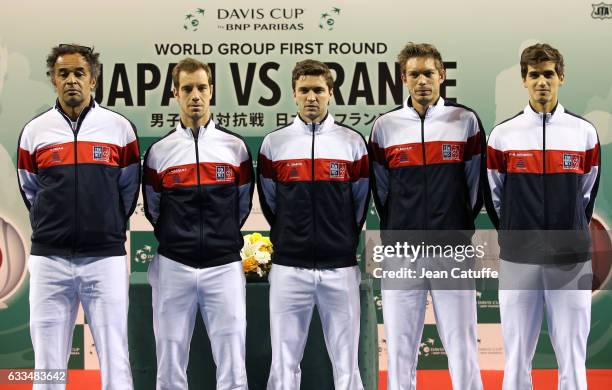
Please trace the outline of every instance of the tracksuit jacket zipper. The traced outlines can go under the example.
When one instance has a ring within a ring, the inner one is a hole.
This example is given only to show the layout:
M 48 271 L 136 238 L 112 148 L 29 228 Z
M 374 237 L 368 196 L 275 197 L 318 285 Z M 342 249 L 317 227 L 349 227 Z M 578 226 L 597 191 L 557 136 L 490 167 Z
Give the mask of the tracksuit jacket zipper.
M 428 194 L 427 175 L 426 166 L 427 168 L 426 157 L 426 148 L 424 130 L 424 126 L 425 116 L 428 112 L 426 111 L 424 116 L 419 115 L 421 123 L 421 138 L 422 146 L 423 168 L 424 186 L 425 192 L 424 190 L 425 198 L 424 202 L 425 204 L 425 209 L 424 230 L 427 230 L 428 226 L 427 220 L 429 216 L 428 209 Z
M 77 141 L 78 133 L 84 118 L 91 107 L 87 106 L 81 112 L 77 118 L 75 126 L 69 117 L 58 106 L 58 110 L 67 122 L 72 130 L 74 137 L 73 145 L 74 153 L 74 213 L 73 236 L 71 252 L 72 256 L 74 256 L 76 252 L 76 247 L 78 231 L 78 156 L 78 143 Z
M 194 139 L 196 158 L 196 165 L 197 183 L 198 195 L 199 217 L 199 234 L 200 238 L 199 243 L 199 257 L 202 258 L 203 234 L 202 223 L 203 225 L 202 204 L 202 197 L 200 176 L 199 161 L 198 138 L 199 140 L 199 128 L 197 133 L 192 132 Z
M 544 229 L 548 228 L 548 214 L 546 206 L 547 193 L 546 176 L 546 118 L 547 114 L 544 112 L 542 115 L 542 123 L 543 145 L 543 168 L 542 172 L 543 190 L 543 197 L 544 219 Z
M 313 267 L 316 268 L 316 253 L 314 242 L 316 242 L 316 224 L 315 222 L 316 214 L 315 181 L 315 157 L 314 153 L 315 143 L 315 124 L 316 123 L 312 122 L 312 133 L 311 156 L 311 191 L 312 213 L 313 239 L 312 244 L 312 251 Z

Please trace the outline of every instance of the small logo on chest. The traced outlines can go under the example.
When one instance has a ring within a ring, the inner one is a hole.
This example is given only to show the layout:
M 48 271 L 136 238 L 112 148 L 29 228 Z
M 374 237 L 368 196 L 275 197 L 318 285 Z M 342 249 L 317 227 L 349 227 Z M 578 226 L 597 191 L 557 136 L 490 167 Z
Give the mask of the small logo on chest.
M 233 171 L 230 166 L 222 165 L 216 165 L 215 167 L 216 177 L 216 181 L 233 181 L 234 179 Z
M 346 163 L 336 162 L 331 162 L 329 163 L 330 173 L 330 178 L 344 178 L 346 175 Z
M 175 184 L 181 183 L 181 175 L 182 173 L 187 171 L 187 169 L 185 168 L 174 168 L 167 173 L 170 175 L 171 175 L 172 181 Z
M 110 148 L 107 146 L 93 146 L 93 159 L 94 161 L 98 161 L 109 162 L 110 156 Z
M 461 160 L 460 155 L 460 147 L 459 145 L 447 144 L 443 144 L 442 147 L 442 156 L 443 160 L 454 160 L 459 161 Z
M 565 153 L 563 155 L 563 169 L 573 170 L 575 169 L 579 169 L 580 161 L 580 155 L 577 154 Z

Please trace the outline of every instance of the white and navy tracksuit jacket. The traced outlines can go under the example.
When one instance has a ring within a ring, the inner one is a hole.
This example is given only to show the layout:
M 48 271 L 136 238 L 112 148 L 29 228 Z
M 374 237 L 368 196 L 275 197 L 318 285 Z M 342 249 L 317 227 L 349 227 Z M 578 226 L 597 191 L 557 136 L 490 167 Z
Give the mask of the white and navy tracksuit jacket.
M 413 108 L 409 97 L 403 105 L 379 117 L 374 124 L 369 143 L 372 159 L 373 194 L 383 230 L 474 230 L 474 219 L 482 206 L 482 199 L 479 189 L 480 177 L 484 169 L 484 153 L 486 137 L 478 116 L 467 107 L 439 98 L 435 105 L 431 106 L 423 117 Z
M 536 113 L 529 104 L 521 113 L 496 126 L 489 137 L 487 152 L 487 166 L 489 189 L 485 192 L 487 207 L 491 220 L 500 231 L 500 258 L 510 261 L 527 263 L 556 262 L 581 262 L 589 259 L 590 238 L 588 227 L 592 213 L 599 182 L 600 151 L 598 138 L 595 127 L 584 119 L 566 110 L 560 103 L 550 114 Z M 541 231 L 558 231 L 544 236 Z M 565 230 L 572 232 L 567 234 L 561 234 Z
M 265 216 L 271 226 L 271 239 L 274 244 L 273 262 L 282 265 L 315 269 L 347 267 L 356 265 L 356 250 L 369 201 L 368 155 L 366 142 L 360 133 L 334 121 L 328 113 L 322 123 L 306 123 L 297 116 L 292 123 L 268 134 L 264 139 L 259 154 L 257 168 L 259 198 Z
M 152 145 L 145 154 L 143 188 L 146 216 L 155 228 L 155 234 L 159 244 L 158 253 L 166 257 L 189 266 L 197 268 L 217 266 L 240 260 L 239 252 L 243 245 L 243 239 L 240 230 L 251 209 L 254 184 L 252 160 L 248 147 L 242 137 L 217 125 L 211 120 L 200 128 L 195 139 L 191 129 L 184 127 L 182 123 L 164 137 Z
M 18 178 L 23 199 L 29 210 L 32 229 L 32 241 L 31 254 L 43 256 L 114 256 L 125 255 L 126 223 L 136 204 L 140 179 L 140 159 L 136 131 L 132 123 L 124 117 L 97 104 L 93 101 L 84 109 L 74 124 L 56 101 L 55 106 L 28 122 L 20 134 L 18 150 Z

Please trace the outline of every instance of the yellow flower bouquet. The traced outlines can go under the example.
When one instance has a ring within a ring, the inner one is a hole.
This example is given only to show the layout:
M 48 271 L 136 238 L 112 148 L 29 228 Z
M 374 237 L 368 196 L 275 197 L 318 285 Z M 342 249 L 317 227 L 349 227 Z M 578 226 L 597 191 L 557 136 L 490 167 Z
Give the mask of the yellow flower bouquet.
M 259 233 L 252 233 L 244 236 L 244 245 L 240 252 L 244 271 L 247 276 L 252 275 L 256 275 L 261 278 L 264 278 L 270 270 L 272 264 L 271 260 L 271 256 L 273 252 L 273 246 L 269 238 Z

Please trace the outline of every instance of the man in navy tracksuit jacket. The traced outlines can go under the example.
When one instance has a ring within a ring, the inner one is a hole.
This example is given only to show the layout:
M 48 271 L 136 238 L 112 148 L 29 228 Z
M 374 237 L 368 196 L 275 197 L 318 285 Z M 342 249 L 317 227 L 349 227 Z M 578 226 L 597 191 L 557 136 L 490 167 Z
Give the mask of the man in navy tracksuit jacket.
M 19 138 L 18 161 L 18 178 L 24 201 L 29 211 L 32 228 L 32 246 L 28 264 L 30 275 L 30 325 L 36 369 L 66 369 L 71 349 L 71 343 L 78 307 L 81 302 L 95 342 L 101 369 L 103 389 L 132 389 L 127 340 L 128 292 L 129 279 L 125 247 L 127 221 L 135 208 L 140 178 L 140 158 L 136 132 L 132 123 L 124 117 L 97 104 L 92 96 L 100 70 L 99 55 L 91 48 L 73 44 L 62 44 L 53 48 L 47 59 L 48 74 L 57 92 L 56 104 L 26 124 Z M 64 389 L 62 384 L 34 384 L 35 389 Z
M 433 45 L 408 43 L 398 56 L 402 72 L 402 79 L 410 94 L 409 99 L 401 106 L 379 117 L 374 124 L 370 140 L 374 200 L 380 217 L 383 245 L 393 245 L 395 241 L 418 245 L 423 241 L 464 246 L 469 244 L 475 218 L 482 205 L 479 186 L 483 165 L 485 136 L 478 116 L 469 108 L 443 99 L 440 95 L 440 86 L 445 76 L 441 55 Z M 433 284 L 426 278 L 420 276 L 421 268 L 417 268 L 415 280 L 383 280 L 382 302 L 388 350 L 388 386 L 390 390 L 416 389 L 416 369 L 426 306 L 427 293 L 430 289 L 436 316 L 436 324 L 448 357 L 453 389 L 476 390 L 482 389 L 477 357 L 476 318 L 476 297 L 473 284 L 456 287 L 452 280 L 443 280 Z M 461 258 L 442 258 L 429 255 L 416 258 L 413 266 L 430 270 L 432 266 L 447 268 L 463 265 Z M 388 258 L 383 265 L 390 268 L 399 263 L 395 258 Z
M 361 134 L 336 122 L 327 110 L 333 92 L 333 81 L 329 67 L 317 61 L 306 60 L 296 64 L 293 72 L 292 83 L 298 114 L 292 123 L 268 134 L 264 139 L 258 157 L 258 192 L 263 212 L 271 226 L 271 239 L 274 245 L 273 264 L 270 276 L 270 317 L 272 348 L 272 363 L 268 386 L 269 390 L 298 390 L 300 386 L 300 365 L 313 309 L 316 304 L 321 318 L 326 342 L 333 368 L 335 388 L 339 390 L 363 390 L 358 367 L 358 349 L 360 314 L 359 284 L 360 273 L 356 260 L 356 250 L 365 217 L 369 196 L 368 161 L 367 146 Z
M 600 151 L 596 129 L 586 120 L 570 112 L 558 102 L 558 90 L 564 82 L 563 56 L 549 44 L 536 44 L 523 50 L 520 63 L 523 83 L 529 94 L 529 103 L 520 113 L 496 126 L 489 137 L 487 152 L 488 189 L 485 194 L 488 212 L 499 232 L 501 273 L 499 301 L 506 359 L 503 390 L 531 390 L 531 365 L 545 308 L 550 336 L 556 353 L 559 370 L 559 390 L 582 390 L 587 388 L 585 364 L 587 339 L 590 327 L 591 279 L 589 224 L 592 214 L 599 181 Z
M 242 137 L 216 124 L 211 117 L 210 106 L 213 90 L 211 69 L 208 65 L 188 57 L 179 62 L 173 70 L 174 95 L 179 105 L 181 120 L 177 127 L 150 147 L 145 154 L 143 188 L 146 216 L 155 228 L 155 235 L 159 242 L 158 253 L 149 267 L 148 278 L 152 288 L 152 300 L 157 359 L 157 390 L 187 389 L 187 369 L 190 344 L 198 308 L 201 313 L 209 337 L 214 360 L 217 366 L 216 390 L 248 389 L 245 362 L 246 312 L 246 297 L 245 278 L 239 253 L 244 243 L 240 230 L 249 214 L 254 186 L 253 168 L 249 150 Z

